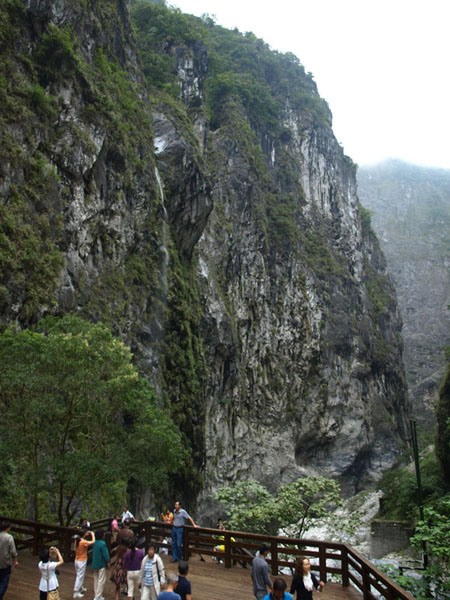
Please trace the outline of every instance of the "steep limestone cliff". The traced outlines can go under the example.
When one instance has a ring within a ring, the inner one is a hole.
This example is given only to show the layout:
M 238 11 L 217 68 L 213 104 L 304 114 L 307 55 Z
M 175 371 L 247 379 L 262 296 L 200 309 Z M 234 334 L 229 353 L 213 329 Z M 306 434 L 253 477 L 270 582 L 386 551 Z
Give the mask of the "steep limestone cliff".
M 153 381 L 161 401 L 172 413 L 188 450 L 185 472 L 174 475 L 174 486 L 190 499 L 198 496 L 206 509 L 212 489 L 236 478 L 256 477 L 272 487 L 308 472 L 339 477 L 349 493 L 364 486 L 401 455 L 408 409 L 401 360 L 400 324 L 395 296 L 376 237 L 361 217 L 356 191 L 355 168 L 333 137 L 330 111 L 318 95 L 314 82 L 294 56 L 274 53 L 261 41 L 150 3 L 135 4 L 136 45 L 126 4 L 120 0 L 72 2 L 6 0 L 1 9 L 2 172 L 0 185 L 2 217 L 0 303 L 2 322 L 27 326 L 43 314 L 74 311 L 88 318 L 105 320 L 131 345 L 141 371 Z
M 434 406 L 446 364 L 443 348 L 450 344 L 450 254 L 449 250 L 450 228 L 450 171 L 417 166 L 391 160 L 377 166 L 361 168 L 358 172 L 358 188 L 362 204 L 373 212 L 372 221 L 388 263 L 388 267 L 395 281 L 404 326 L 402 332 L 405 347 L 404 358 L 406 376 L 414 414 L 425 430 L 432 431 L 435 425 Z

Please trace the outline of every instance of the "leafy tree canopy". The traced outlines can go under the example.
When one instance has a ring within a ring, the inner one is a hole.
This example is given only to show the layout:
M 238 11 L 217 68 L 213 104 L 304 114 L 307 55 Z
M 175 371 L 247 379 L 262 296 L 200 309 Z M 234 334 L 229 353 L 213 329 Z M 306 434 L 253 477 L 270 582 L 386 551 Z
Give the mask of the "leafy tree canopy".
M 18 332 L 7 331 L 0 336 L 0 413 L 0 457 L 4 470 L 0 486 L 0 510 L 4 513 L 26 516 L 32 514 L 35 519 L 54 519 L 55 514 L 61 524 L 69 524 L 81 506 L 93 516 L 108 513 L 124 501 L 128 479 L 150 488 L 158 495 L 164 492 L 169 472 L 181 463 L 181 447 L 176 429 L 165 413 L 157 407 L 155 396 L 148 382 L 139 376 L 129 349 L 102 324 L 93 324 L 71 315 L 61 318 L 49 317 L 40 321 L 35 329 Z
M 214 497 L 226 506 L 228 528 L 249 532 L 272 534 L 279 531 L 297 538 L 301 538 L 306 530 L 312 525 L 329 518 L 332 510 L 342 505 L 338 482 L 324 477 L 304 477 L 281 487 L 275 497 L 261 484 L 254 480 L 250 480 L 239 482 L 231 486 L 220 488 Z

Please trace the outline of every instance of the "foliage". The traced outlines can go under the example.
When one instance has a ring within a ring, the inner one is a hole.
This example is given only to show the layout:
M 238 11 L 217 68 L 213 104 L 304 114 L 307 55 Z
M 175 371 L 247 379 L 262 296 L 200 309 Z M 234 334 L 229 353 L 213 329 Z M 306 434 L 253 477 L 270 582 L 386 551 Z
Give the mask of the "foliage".
M 372 212 L 371 210 L 365 208 L 362 204 L 358 203 L 358 207 L 359 215 L 361 223 L 362 231 L 364 236 L 374 235 L 371 222 Z
M 71 34 L 69 30 L 60 29 L 57 25 L 52 25 L 42 36 L 35 55 L 39 69 L 40 82 L 44 87 L 54 80 L 56 74 L 61 81 L 66 78 L 74 75 L 78 60 L 75 51 Z
M 436 408 L 437 433 L 436 438 L 436 454 L 440 464 L 444 476 L 450 488 L 450 364 L 448 366 L 440 388 L 439 397 Z
M 438 501 L 425 507 L 424 512 L 424 521 L 419 521 L 416 526 L 415 534 L 411 540 L 412 544 L 420 550 L 423 544 L 426 544 L 429 562 L 425 575 L 427 580 L 431 583 L 435 597 L 443 596 L 447 598 L 450 593 L 450 493 L 438 499 Z
M 393 565 L 391 564 L 381 564 L 377 567 L 385 573 L 399 585 L 404 590 L 411 593 L 415 600 L 430 600 L 430 594 L 429 587 L 426 576 L 424 576 L 423 572 L 415 574 L 417 576 L 412 575 L 413 569 L 405 574 Z
M 289 53 L 283 54 L 273 51 L 265 42 L 249 32 L 244 35 L 237 30 L 229 30 L 216 25 L 210 17 L 206 16 L 202 19 L 181 13 L 178 9 L 170 8 L 147 2 L 136 2 L 131 10 L 137 32 L 138 42 L 146 75 L 150 84 L 177 96 L 177 90 L 173 56 L 173 47 L 185 47 L 189 55 L 195 43 L 204 43 L 208 52 L 208 70 L 205 93 L 207 111 L 213 128 L 221 127 L 224 117 L 224 108 L 230 100 L 237 100 L 245 109 L 252 127 L 266 129 L 275 134 L 279 133 L 281 111 L 287 98 L 294 109 L 301 110 L 313 120 L 328 127 L 331 122 L 331 115 L 327 105 L 318 95 L 316 85 L 295 56 Z
M 56 193 L 57 180 L 55 172 L 46 162 L 43 156 L 38 153 L 34 157 L 24 161 L 24 168 L 26 175 L 26 182 L 20 185 L 11 185 L 8 198 L 5 204 L 0 203 L 0 312 L 6 312 L 10 303 L 10 293 L 13 292 L 15 299 L 20 298 L 19 312 L 24 323 L 28 323 L 40 305 L 53 300 L 54 287 L 62 265 L 62 257 L 55 242 L 60 237 L 62 226 L 60 219 L 47 213 L 43 198 L 45 194 L 49 203 Z
M 225 505 L 227 514 L 226 525 L 231 529 L 241 531 L 246 531 L 258 533 L 270 533 L 271 514 L 267 511 L 271 511 L 274 499 L 269 491 L 262 484 L 255 480 L 249 479 L 250 480 L 240 481 L 230 486 L 222 487 L 215 493 L 214 498 Z
M 131 476 L 160 495 L 167 486 L 168 472 L 179 466 L 181 451 L 177 433 L 166 413 L 157 407 L 154 394 L 147 381 L 139 377 L 128 348 L 101 323 L 94 325 L 77 317 L 67 316 L 62 318 L 48 317 L 39 322 L 35 330 L 7 331 L 0 336 L 0 360 L 3 368 L 0 373 L 1 441 L 0 449 L 6 477 L 2 479 L 2 511 L 7 513 L 17 509 L 9 503 L 18 495 L 22 497 L 21 508 L 32 512 L 35 520 L 56 515 L 61 524 L 69 524 L 81 506 L 93 515 L 115 510 L 118 502 L 123 501 L 127 482 Z M 28 507 L 24 506 L 24 490 L 29 490 Z
M 219 500 L 226 507 L 228 527 L 236 530 L 251 531 L 257 533 L 273 534 L 281 530 L 285 534 L 300 538 L 311 525 L 328 520 L 331 511 L 342 504 L 338 482 L 321 476 L 315 477 L 305 477 L 280 487 L 275 497 L 263 485 L 254 480 L 250 480 L 239 482 L 231 486 L 220 488 L 215 495 L 215 499 Z
M 384 473 L 379 485 L 384 494 L 381 505 L 381 513 L 384 518 L 391 519 L 407 520 L 413 522 L 418 519 L 418 494 L 415 470 L 411 468 L 397 468 Z M 421 477 L 424 501 L 428 502 L 434 499 L 443 492 L 443 483 L 436 457 L 433 452 L 429 452 L 420 458 Z
M 167 393 L 167 400 L 173 418 L 181 433 L 183 444 L 186 450 L 185 460 L 173 483 L 175 489 L 183 489 L 186 498 L 193 498 L 199 490 L 202 482 L 199 473 L 204 461 L 204 425 L 206 401 L 203 390 L 204 366 L 203 351 L 201 339 L 200 304 L 197 287 L 195 283 L 195 263 L 191 264 L 180 258 L 172 247 L 171 257 L 172 265 L 170 276 L 167 312 L 168 318 L 166 322 L 161 367 Z

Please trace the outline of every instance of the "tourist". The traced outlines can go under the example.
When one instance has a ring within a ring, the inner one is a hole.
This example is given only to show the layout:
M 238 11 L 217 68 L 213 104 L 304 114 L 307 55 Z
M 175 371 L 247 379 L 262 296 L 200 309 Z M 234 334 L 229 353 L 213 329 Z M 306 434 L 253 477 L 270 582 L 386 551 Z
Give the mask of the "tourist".
M 157 600 L 181 600 L 180 595 L 174 591 L 177 587 L 178 583 L 178 576 L 173 573 L 169 573 L 167 577 L 167 585 L 166 590 L 162 592 L 158 595 Z
M 120 530 L 119 523 L 119 516 L 115 515 L 111 522 L 110 528 L 111 528 L 112 535 L 111 540 L 113 544 L 116 542 L 118 534 Z
M 94 572 L 94 600 L 103 600 L 103 592 L 106 579 L 106 569 L 109 565 L 110 556 L 104 539 L 104 530 L 100 529 L 95 532 L 95 541 L 93 545 L 91 566 Z
M 135 522 L 136 520 L 133 515 L 128 509 L 125 505 L 121 518 L 122 524 L 124 524 L 125 520 L 131 520 Z
M 165 583 L 165 571 L 163 563 L 160 557 L 156 552 L 155 544 L 150 544 L 147 549 L 147 554 L 142 561 L 140 575 L 140 581 L 139 585 L 141 588 L 141 600 L 156 600 L 161 590 Z
M 139 587 L 141 564 L 144 557 L 144 551 L 137 548 L 137 541 L 134 537 L 129 543 L 128 549 L 123 560 L 123 565 L 127 572 L 128 599 L 133 600 L 134 594 L 134 586 Z
M 119 600 L 121 588 L 126 585 L 127 581 L 127 574 L 126 570 L 123 565 L 123 559 L 125 554 L 127 550 L 127 547 L 123 545 L 117 545 L 113 551 L 115 558 L 112 571 L 110 577 L 110 581 L 114 583 L 115 587 L 115 600 Z
M 270 578 L 270 570 L 266 558 L 268 554 L 268 547 L 266 544 L 262 544 L 259 548 L 259 554 L 253 559 L 252 564 L 251 576 L 253 581 L 253 590 L 256 600 L 261 600 L 267 595 L 267 587 L 272 589 L 272 582 Z
M 180 560 L 178 564 L 178 584 L 176 590 L 180 596 L 182 600 L 191 600 L 191 582 L 187 579 L 187 575 L 189 570 L 189 566 L 187 562 Z
M 312 600 L 313 596 L 312 593 L 313 587 L 314 587 L 321 592 L 325 584 L 322 580 L 318 582 L 315 576 L 311 572 L 311 566 L 309 560 L 304 557 L 299 557 L 297 562 L 293 579 L 291 584 L 290 593 L 297 593 L 297 600 Z
M 290 593 L 285 592 L 287 586 L 286 582 L 281 578 L 276 578 L 273 583 L 273 591 L 264 596 L 263 600 L 294 600 Z
M 214 546 L 214 551 L 220 553 L 225 554 L 225 535 L 219 536 L 213 536 L 216 542 L 221 542 Z M 225 527 L 220 519 L 219 519 L 217 523 L 217 528 L 223 531 L 225 530 Z M 213 556 L 213 560 L 219 561 L 219 564 L 223 563 L 222 558 Z M 234 537 L 230 537 L 231 543 L 236 541 Z
M 52 595 L 59 599 L 59 593 L 57 592 L 59 585 L 56 573 L 56 569 L 64 563 L 64 561 L 58 548 L 56 547 L 50 547 L 50 549 L 45 549 L 39 553 L 40 560 L 38 567 L 41 573 L 41 577 L 39 585 L 40 600 L 46 600 L 52 596 Z
M 173 522 L 173 514 L 168 507 L 164 513 L 161 513 L 161 520 L 166 523 L 168 524 L 172 524 Z
M 131 523 L 129 519 L 126 519 L 123 523 L 123 528 L 118 532 L 117 539 L 117 544 L 128 546 L 130 542 L 134 537 L 134 533 L 131 529 Z
M 80 517 L 79 523 L 78 527 L 81 528 L 85 529 L 89 529 L 91 525 L 88 519 Z
M 2 521 L 0 524 L 0 600 L 2 599 L 8 586 L 11 573 L 12 566 L 18 567 L 17 552 L 13 537 L 10 533 L 11 527 L 11 523 L 8 521 Z
M 95 534 L 91 531 L 85 531 L 82 535 L 76 537 L 75 548 L 75 556 L 74 565 L 76 576 L 74 588 L 73 598 L 82 598 L 87 589 L 83 587 L 87 563 L 88 553 L 88 548 L 94 544 L 95 540 Z
M 171 539 L 172 545 L 172 562 L 177 562 L 183 558 L 182 544 L 185 521 L 190 521 L 193 527 L 197 527 L 193 520 L 187 512 L 187 511 L 181 508 L 180 502 L 175 502 L 175 507 L 173 517 L 173 523 Z

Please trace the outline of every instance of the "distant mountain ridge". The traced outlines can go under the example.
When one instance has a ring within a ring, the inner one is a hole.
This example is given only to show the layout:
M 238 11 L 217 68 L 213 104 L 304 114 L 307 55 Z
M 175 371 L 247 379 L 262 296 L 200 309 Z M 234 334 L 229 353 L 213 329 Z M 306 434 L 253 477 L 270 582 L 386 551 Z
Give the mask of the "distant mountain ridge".
M 400 310 L 403 318 L 404 360 L 407 380 L 414 414 L 424 427 L 431 428 L 434 423 L 433 406 L 444 370 L 445 358 L 442 348 L 450 344 L 450 218 L 450 170 L 418 166 L 391 159 L 376 166 L 360 168 L 357 176 L 360 202 L 372 212 L 372 223 L 386 257 L 388 268 L 395 280 Z

